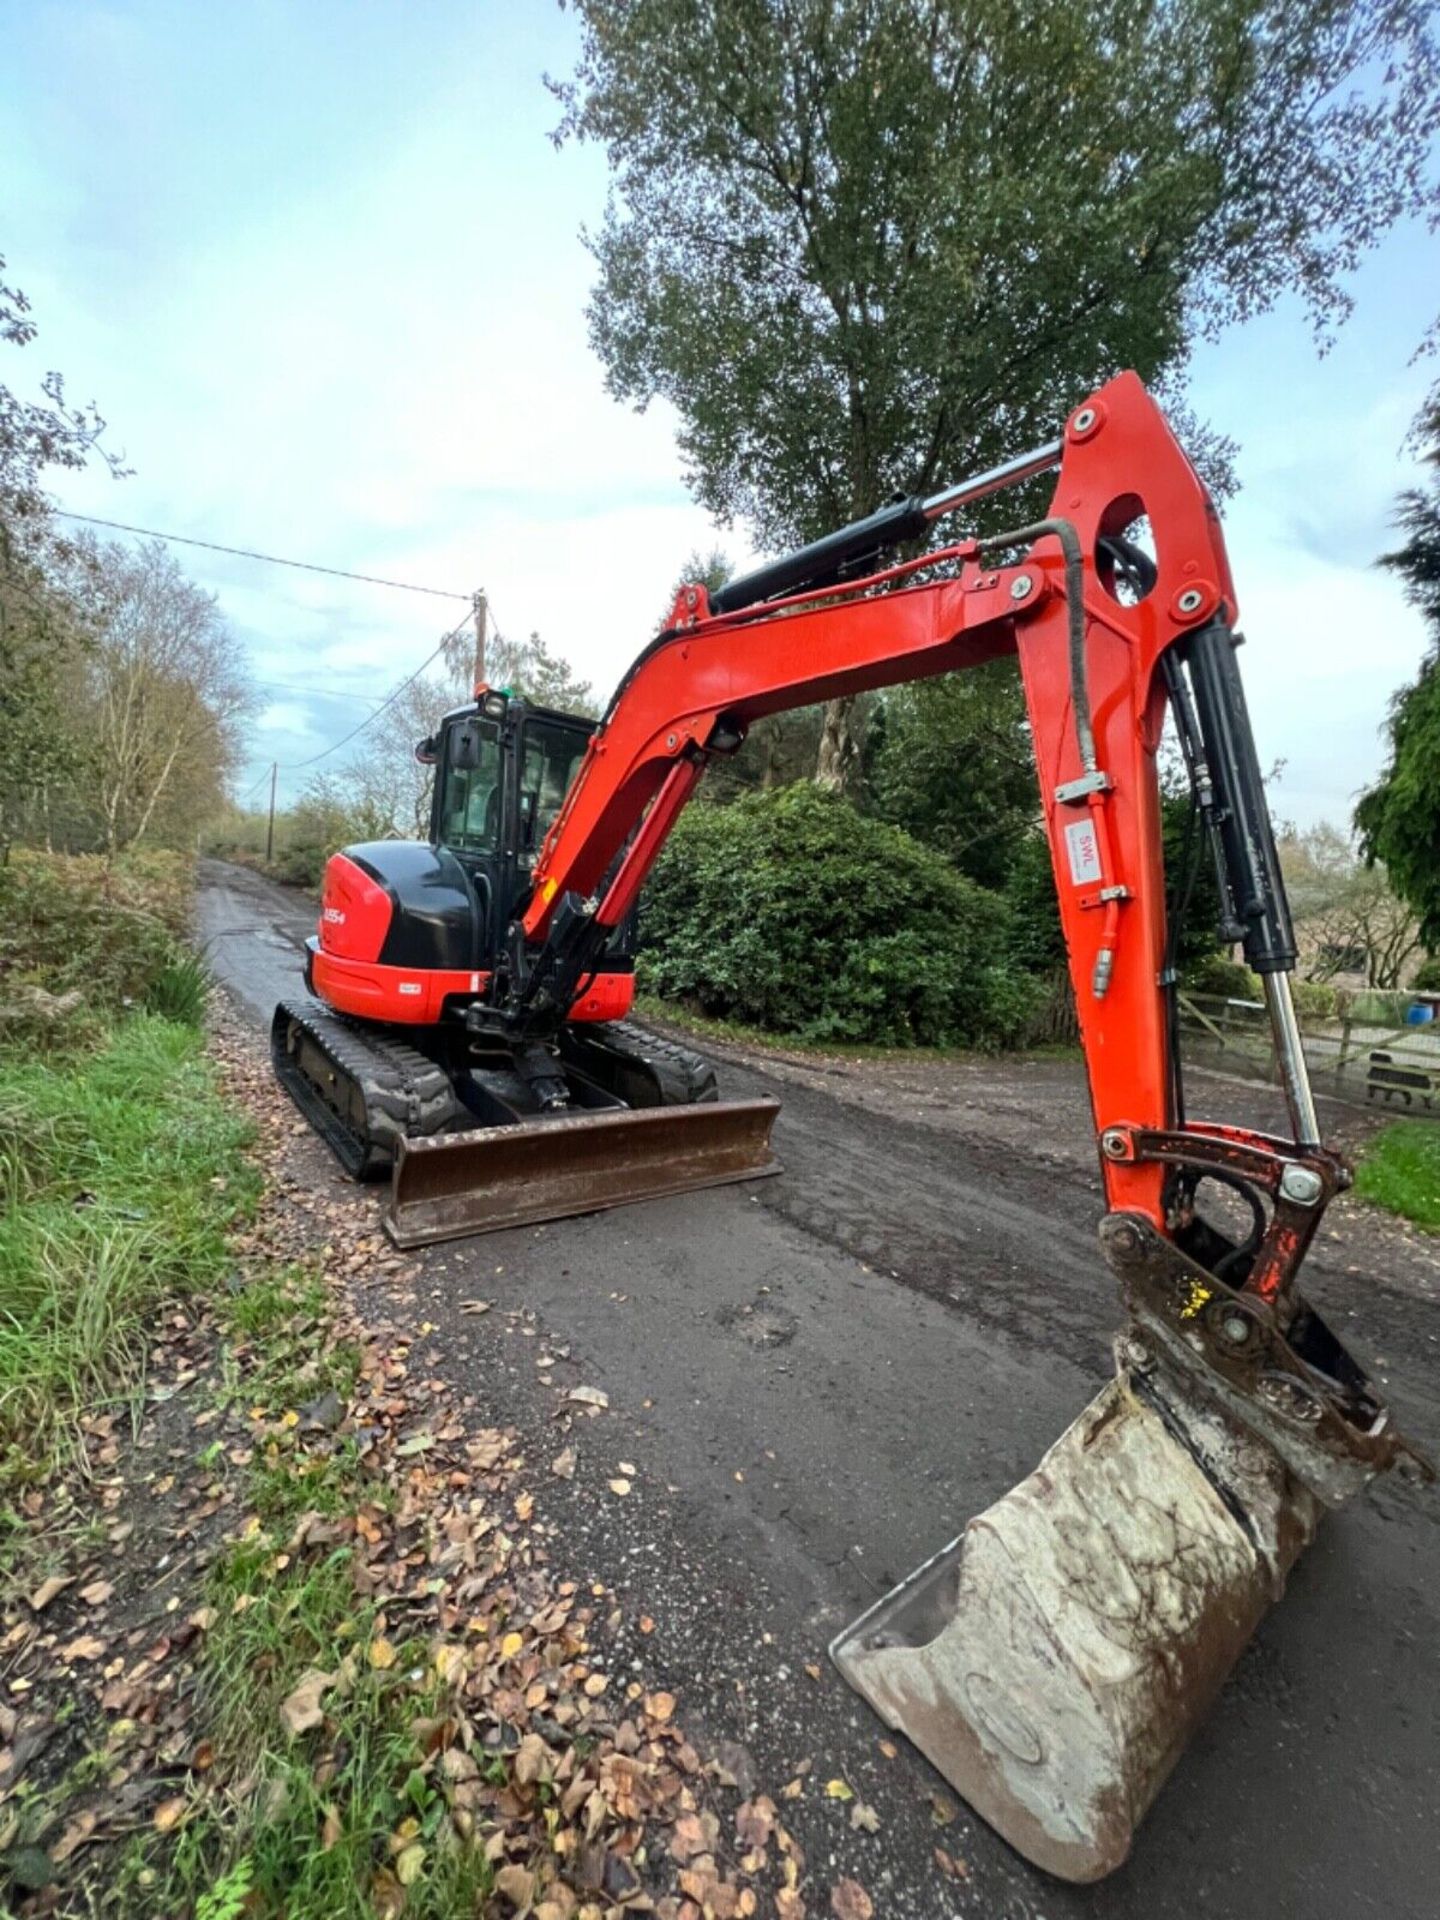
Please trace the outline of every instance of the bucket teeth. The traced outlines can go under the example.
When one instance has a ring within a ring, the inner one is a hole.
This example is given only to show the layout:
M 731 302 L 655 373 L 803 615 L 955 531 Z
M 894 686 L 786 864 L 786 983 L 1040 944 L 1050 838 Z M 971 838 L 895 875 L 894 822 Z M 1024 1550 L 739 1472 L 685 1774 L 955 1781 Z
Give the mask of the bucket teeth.
M 769 1138 L 780 1104 L 776 1099 L 750 1102 L 716 1102 L 574 1115 L 400 1143 L 389 1205 L 382 1220 L 387 1234 L 402 1248 L 606 1209 L 614 1206 L 778 1173 Z
M 833 1642 L 830 1652 L 841 1672 L 889 1725 L 905 1733 L 980 1814 L 1029 1860 L 1064 1880 L 1100 1879 L 1125 1860 L 1136 1828 L 1314 1530 L 1322 1508 L 1274 1453 L 1216 1404 L 1171 1392 L 1179 1382 L 1122 1368 L 1027 1477 Z

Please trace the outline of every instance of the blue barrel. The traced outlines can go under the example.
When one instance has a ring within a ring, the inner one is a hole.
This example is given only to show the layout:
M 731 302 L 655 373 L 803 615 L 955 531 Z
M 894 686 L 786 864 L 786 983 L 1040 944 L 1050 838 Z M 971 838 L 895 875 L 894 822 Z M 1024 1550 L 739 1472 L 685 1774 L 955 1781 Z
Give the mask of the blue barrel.
M 1412 1026 L 1421 1026 L 1432 1022 L 1435 1018 L 1435 1007 L 1425 1002 L 1414 1002 L 1408 1008 L 1406 1014 L 1406 1024 Z

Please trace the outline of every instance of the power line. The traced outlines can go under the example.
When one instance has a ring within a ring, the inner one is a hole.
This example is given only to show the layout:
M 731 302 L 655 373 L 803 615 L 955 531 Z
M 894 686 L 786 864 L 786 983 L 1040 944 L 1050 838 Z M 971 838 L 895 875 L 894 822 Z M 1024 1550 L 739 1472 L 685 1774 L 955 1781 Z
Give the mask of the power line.
M 361 695 L 353 691 L 331 688 L 327 689 L 287 682 L 255 678 L 251 675 L 249 684 L 266 689 L 300 693 L 323 699 L 340 699 L 356 701 L 378 708 L 381 703 L 376 697 Z
M 441 654 L 449 643 L 459 636 L 474 617 L 472 608 L 456 626 L 443 636 L 435 648 L 416 670 L 396 687 L 385 701 L 348 733 L 320 752 L 302 761 L 285 765 L 281 770 L 291 773 L 310 767 L 346 745 L 373 724 L 420 676 Z
M 466 601 L 468 595 L 416 584 L 396 581 L 222 544 L 56 509 L 57 516 L 90 525 L 98 526 L 258 561 L 415 593 Z

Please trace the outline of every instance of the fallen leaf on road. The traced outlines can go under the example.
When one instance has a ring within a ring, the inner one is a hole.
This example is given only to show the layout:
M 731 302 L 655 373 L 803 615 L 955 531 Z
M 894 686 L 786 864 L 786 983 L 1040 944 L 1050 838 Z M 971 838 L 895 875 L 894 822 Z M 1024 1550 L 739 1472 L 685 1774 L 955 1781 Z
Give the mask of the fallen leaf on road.
M 646 1636 L 654 1632 L 655 1626 L 653 1618 L 647 1615 L 642 1615 L 638 1623 L 639 1631 Z
M 633 1464 L 622 1460 L 617 1463 L 619 1471 L 622 1475 L 633 1477 L 638 1473 L 637 1467 Z
M 661 1722 L 669 1721 L 674 1712 L 676 1703 L 674 1695 L 663 1690 L 645 1696 L 644 1703 L 645 1711 L 649 1717 Z
M 852 1828 L 874 1834 L 878 1832 L 880 1827 L 880 1820 L 875 1808 L 857 1799 L 851 1809 L 850 1820 Z
M 59 1658 L 63 1661 L 91 1661 L 99 1658 L 107 1651 L 107 1643 L 93 1635 L 81 1635 L 59 1650 Z
M 390 1670 L 395 1664 L 397 1656 L 396 1649 L 390 1641 L 383 1637 L 377 1637 L 369 1644 L 368 1657 L 370 1666 L 377 1670 Z
M 473 1315 L 479 1315 L 490 1311 L 493 1303 L 489 1301 L 477 1299 L 472 1299 L 460 1302 L 459 1310 L 462 1314 Z
M 495 1876 L 494 1887 L 517 1909 L 527 1909 L 533 1901 L 535 1889 L 535 1874 L 528 1869 L 515 1864 L 510 1864 L 498 1870 Z
M 608 1676 L 596 1673 L 588 1676 L 583 1684 L 583 1690 L 588 1697 L 596 1698 L 603 1694 L 608 1685 Z
M 867 1892 L 857 1881 L 842 1878 L 833 1888 L 831 1896 L 831 1910 L 838 1920 L 873 1920 L 874 1906 Z
M 528 1492 L 523 1492 L 515 1497 L 513 1504 L 517 1519 L 522 1523 L 526 1523 L 532 1518 L 534 1506 L 534 1499 L 532 1494 Z
M 424 1845 L 419 1842 L 413 1842 L 402 1850 L 396 1858 L 394 1869 L 396 1877 L 402 1887 L 408 1887 L 414 1884 L 423 1869 L 426 1853 Z
M 177 1825 L 185 1813 L 186 1803 L 183 1796 L 175 1796 L 164 1801 L 157 1806 L 153 1815 L 153 1826 L 161 1833 L 168 1833 Z
M 551 1462 L 551 1472 L 557 1476 L 567 1480 L 573 1478 L 578 1460 L 574 1447 L 567 1447 Z
M 84 1810 L 68 1823 L 59 1841 L 49 1848 L 50 1861 L 55 1866 L 63 1865 L 90 1837 L 98 1823 L 98 1814 L 91 1810 Z
M 465 1657 L 462 1651 L 457 1647 L 447 1644 L 440 1647 L 435 1653 L 434 1664 L 437 1675 L 445 1684 L 453 1684 L 464 1678 L 467 1670 Z
M 568 1401 L 579 1404 L 604 1409 L 609 1408 L 609 1398 L 607 1393 L 600 1389 L 587 1386 L 579 1386 L 572 1389 L 567 1396 Z
M 293 1737 L 320 1724 L 324 1717 L 320 1703 L 325 1693 L 334 1683 L 335 1675 L 310 1668 L 280 1707 L 279 1716 L 282 1726 Z
M 553 1757 L 544 1740 L 538 1734 L 530 1733 L 522 1739 L 515 1753 L 513 1765 L 515 1780 L 522 1785 L 532 1784 L 544 1778 L 553 1767 Z
M 736 1836 L 745 1848 L 762 1848 L 767 1845 L 774 1827 L 775 1811 L 773 1803 L 764 1795 L 740 1804 L 735 1816 Z
M 834 1778 L 827 1782 L 824 1790 L 827 1797 L 844 1802 L 852 1800 L 854 1796 L 853 1791 L 842 1778 Z
M 819 1665 L 814 1663 L 805 1663 L 805 1672 L 814 1681 L 819 1682 L 822 1677 L 822 1671 Z
M 607 1483 L 610 1491 L 616 1495 L 622 1497 L 628 1495 L 631 1490 L 631 1482 L 624 1478 L 614 1478 Z
M 954 1803 L 950 1802 L 946 1796 L 937 1792 L 929 1796 L 933 1819 L 938 1826 L 948 1826 L 956 1819 L 958 1811 Z
M 113 1583 L 107 1580 L 97 1580 L 80 1589 L 79 1596 L 87 1605 L 96 1606 L 102 1605 L 109 1600 L 114 1590 Z
M 963 1880 L 969 1880 L 969 1867 L 965 1860 L 958 1855 L 952 1856 L 944 1848 L 937 1846 L 933 1849 L 935 1860 L 941 1871 L 951 1878 Z
M 512 1631 L 502 1637 L 500 1645 L 501 1658 L 508 1659 L 515 1657 L 521 1650 L 524 1644 L 523 1635 L 518 1632 Z
M 676 1822 L 670 1843 L 670 1854 L 682 1863 L 698 1855 L 708 1855 L 714 1853 L 719 1837 L 718 1821 L 712 1813 L 707 1812 L 699 1814 L 691 1813 L 682 1814 Z
M 35 1612 L 42 1612 L 56 1596 L 72 1584 L 73 1576 L 54 1575 L 45 1580 L 30 1597 L 29 1604 Z
M 878 1742 L 881 1753 L 888 1759 L 893 1761 L 898 1755 L 898 1748 L 890 1740 L 882 1739 Z

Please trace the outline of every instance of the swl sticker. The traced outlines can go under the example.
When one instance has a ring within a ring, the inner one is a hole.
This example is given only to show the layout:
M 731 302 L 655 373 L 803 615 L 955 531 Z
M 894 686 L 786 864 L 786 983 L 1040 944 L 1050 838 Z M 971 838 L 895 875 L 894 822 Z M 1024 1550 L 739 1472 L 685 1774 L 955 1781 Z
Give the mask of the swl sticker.
M 1065 828 L 1065 840 L 1072 881 L 1077 886 L 1100 882 L 1101 866 L 1095 828 L 1089 819 L 1068 824 Z

